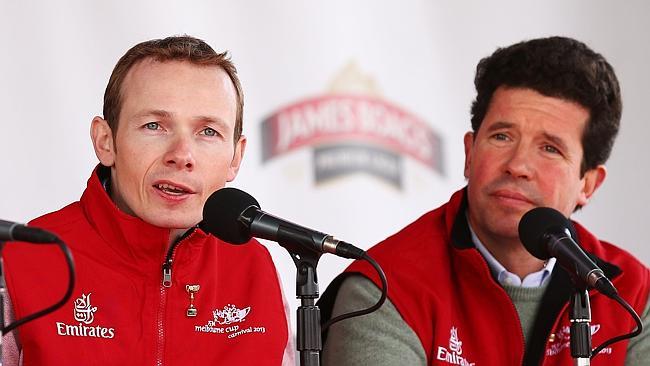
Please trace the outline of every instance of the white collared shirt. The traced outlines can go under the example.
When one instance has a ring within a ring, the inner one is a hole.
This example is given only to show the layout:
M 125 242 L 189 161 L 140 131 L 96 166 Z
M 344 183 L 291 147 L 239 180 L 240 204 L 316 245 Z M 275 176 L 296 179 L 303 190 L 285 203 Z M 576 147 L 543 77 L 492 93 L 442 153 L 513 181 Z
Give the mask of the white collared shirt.
M 498 262 L 477 237 L 468 220 L 467 219 L 470 230 L 473 243 L 488 263 L 489 268 L 500 284 L 504 285 L 524 287 L 541 287 L 550 277 L 550 275 L 556 262 L 556 258 L 552 257 L 547 261 L 542 269 L 536 272 L 531 273 L 522 279 L 517 275 L 507 270 L 502 264 Z

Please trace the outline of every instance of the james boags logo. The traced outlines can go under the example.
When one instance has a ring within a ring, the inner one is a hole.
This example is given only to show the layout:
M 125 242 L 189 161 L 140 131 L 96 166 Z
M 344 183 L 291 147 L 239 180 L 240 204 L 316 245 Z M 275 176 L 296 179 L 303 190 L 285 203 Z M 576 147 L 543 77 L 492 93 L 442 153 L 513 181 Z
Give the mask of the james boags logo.
M 427 123 L 412 114 L 379 96 L 372 80 L 362 75 L 352 63 L 337 76 L 328 94 L 294 103 L 277 111 L 262 122 L 263 163 L 281 155 L 304 147 L 315 146 L 312 161 L 316 183 L 356 172 L 364 172 L 382 179 L 398 188 L 402 186 L 402 156 L 410 157 L 439 174 L 444 174 L 441 143 L 441 138 Z
M 78 324 L 71 325 L 61 322 L 56 322 L 57 334 L 61 336 L 88 337 L 102 338 L 111 339 L 115 337 L 115 329 L 111 327 L 105 327 L 98 325 L 90 326 L 94 321 L 94 314 L 99 308 L 91 304 L 91 293 L 83 294 L 79 298 L 75 299 L 73 311 L 74 319 Z

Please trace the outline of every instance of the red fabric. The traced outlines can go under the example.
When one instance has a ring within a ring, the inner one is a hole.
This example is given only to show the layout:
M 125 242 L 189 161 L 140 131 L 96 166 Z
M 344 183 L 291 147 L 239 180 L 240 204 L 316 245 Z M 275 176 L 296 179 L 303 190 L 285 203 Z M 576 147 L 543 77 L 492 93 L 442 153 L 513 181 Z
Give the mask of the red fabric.
M 170 231 L 155 227 L 119 211 L 106 194 L 97 177 L 94 173 L 80 201 L 35 220 L 30 224 L 55 232 L 72 250 L 76 265 L 77 281 L 72 297 L 60 310 L 19 327 L 19 337 L 24 353 L 24 365 L 218 365 L 280 365 L 289 334 L 280 288 L 275 268 L 266 249 L 254 240 L 240 247 L 224 243 L 198 229 L 180 242 L 173 254 L 172 287 L 162 287 L 162 267 Z M 8 286 L 16 315 L 18 319 L 52 304 L 62 297 L 67 285 L 67 271 L 62 254 L 54 247 L 10 243 L 4 252 Z M 191 300 L 185 285 L 201 285 L 193 302 L 199 314 L 194 318 L 185 316 Z M 75 311 L 75 299 L 80 306 L 89 294 L 93 320 L 88 325 L 88 306 Z M 74 332 L 85 327 L 86 336 L 61 335 L 57 333 Z M 212 327 L 217 333 L 207 332 Z
M 475 248 L 457 248 L 451 244 L 452 227 L 459 212 L 464 193 L 460 190 L 443 206 L 424 215 L 398 233 L 375 246 L 367 252 L 383 267 L 388 281 L 388 296 L 406 322 L 419 337 L 430 364 L 455 364 L 522 365 L 524 352 L 524 340 L 517 312 L 508 294 L 493 278 L 486 262 Z M 599 241 L 576 223 L 581 245 L 588 251 L 624 270 L 613 281 L 620 294 L 641 314 L 647 301 L 650 281 L 648 269 L 626 252 L 609 244 Z M 607 339 L 629 332 L 636 324 L 618 304 L 602 295 L 591 291 L 592 325 L 599 327 L 593 336 L 593 346 L 598 345 Z M 563 329 L 568 331 L 568 316 L 566 306 L 553 327 L 553 342 L 547 342 L 543 365 L 567 365 L 573 363 Z M 619 342 L 612 347 L 609 354 L 601 354 L 592 361 L 592 365 L 624 365 L 627 342 Z M 356 261 L 345 271 L 362 273 L 380 287 L 379 280 L 374 270 L 364 262 Z

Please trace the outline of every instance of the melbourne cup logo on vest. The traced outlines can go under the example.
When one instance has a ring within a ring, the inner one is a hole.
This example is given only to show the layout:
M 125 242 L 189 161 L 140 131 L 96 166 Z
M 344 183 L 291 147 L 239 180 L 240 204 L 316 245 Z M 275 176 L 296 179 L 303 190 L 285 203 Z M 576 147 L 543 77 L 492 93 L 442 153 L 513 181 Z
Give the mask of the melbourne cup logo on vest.
M 229 340 L 245 334 L 260 333 L 266 333 L 266 327 L 257 325 L 245 325 L 246 318 L 251 312 L 251 308 L 250 306 L 239 308 L 233 304 L 229 304 L 220 309 L 215 309 L 212 313 L 213 319 L 207 321 L 206 325 L 195 325 L 195 332 L 218 334 L 225 335 Z
M 350 64 L 339 73 L 332 83 L 327 94 L 296 102 L 273 113 L 262 122 L 262 162 L 265 164 L 274 159 L 305 147 L 313 147 L 312 160 L 314 179 L 316 184 L 354 173 L 362 172 L 378 178 L 398 189 L 402 189 L 403 157 L 410 157 L 435 173 L 444 175 L 441 138 L 428 124 L 414 115 L 381 97 L 373 80 L 363 75 L 354 64 Z
M 570 346 L 570 326 L 567 325 L 563 326 L 557 331 L 549 336 L 547 349 L 546 350 L 546 356 L 555 356 L 565 349 L 569 350 Z M 590 327 L 591 334 L 592 336 L 600 330 L 601 324 L 591 324 Z M 599 352 L 599 354 L 612 354 L 612 347 L 606 347 Z
M 91 326 L 95 319 L 94 316 L 98 309 L 98 307 L 91 304 L 91 293 L 83 294 L 79 298 L 75 299 L 73 311 L 74 319 L 78 324 L 68 324 L 61 322 L 56 322 L 57 334 L 61 336 L 86 337 L 102 338 L 111 339 L 115 337 L 115 329 L 98 325 Z
M 462 356 L 463 351 L 462 346 L 462 342 L 459 338 L 458 333 L 458 329 L 455 327 L 451 327 L 450 333 L 449 344 L 449 349 L 442 346 L 438 346 L 436 359 L 451 364 L 465 366 L 474 366 L 475 362 L 471 362 Z

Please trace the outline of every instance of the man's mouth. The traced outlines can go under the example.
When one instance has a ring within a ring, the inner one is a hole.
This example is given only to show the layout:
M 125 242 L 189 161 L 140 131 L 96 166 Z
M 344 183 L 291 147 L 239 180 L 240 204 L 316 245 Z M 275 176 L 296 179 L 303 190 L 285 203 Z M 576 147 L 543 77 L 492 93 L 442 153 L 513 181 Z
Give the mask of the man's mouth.
M 152 185 L 155 186 L 153 187 L 167 194 L 175 196 L 178 196 L 186 194 L 189 194 L 194 193 L 185 188 L 166 183 L 160 183 Z
M 499 199 L 506 200 L 512 202 L 518 202 L 526 204 L 534 204 L 533 200 L 525 195 L 513 190 L 502 189 L 496 191 L 491 194 Z

